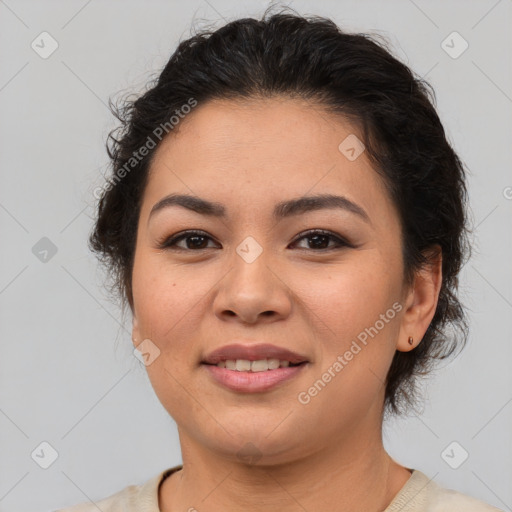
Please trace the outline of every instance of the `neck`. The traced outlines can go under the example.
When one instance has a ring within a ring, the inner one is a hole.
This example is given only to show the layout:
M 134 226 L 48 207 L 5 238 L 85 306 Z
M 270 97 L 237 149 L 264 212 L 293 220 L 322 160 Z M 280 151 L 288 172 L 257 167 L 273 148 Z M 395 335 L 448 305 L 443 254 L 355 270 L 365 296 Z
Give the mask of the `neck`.
M 183 460 L 183 469 L 175 473 L 165 480 L 160 489 L 160 507 L 162 512 L 180 510 L 239 511 L 241 507 L 251 510 L 264 510 L 268 512 L 295 512 L 301 509 L 313 512 L 328 510 L 343 512 L 362 510 L 379 512 L 386 508 L 410 476 L 410 472 L 395 462 L 385 451 L 382 444 L 381 429 L 369 437 L 368 432 L 359 432 L 353 436 L 338 439 L 300 459 L 267 465 L 249 464 L 211 452 L 180 431 Z

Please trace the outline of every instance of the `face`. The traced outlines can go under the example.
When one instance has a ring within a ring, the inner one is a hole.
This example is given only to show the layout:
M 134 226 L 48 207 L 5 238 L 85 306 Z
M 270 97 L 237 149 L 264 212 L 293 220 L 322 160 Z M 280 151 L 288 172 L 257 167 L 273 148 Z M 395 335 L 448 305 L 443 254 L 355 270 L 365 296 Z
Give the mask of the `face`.
M 354 128 L 347 122 L 297 99 L 276 99 L 239 101 L 215 100 L 196 107 L 157 149 L 141 207 L 133 272 L 133 344 L 149 339 L 147 372 L 157 396 L 177 424 L 182 439 L 233 460 L 251 443 L 264 462 L 283 461 L 318 451 L 379 426 L 383 402 L 385 376 L 404 330 L 403 321 L 409 295 L 404 287 L 399 217 L 377 173 L 370 166 L 364 151 L 354 160 Z M 308 360 L 292 377 L 262 392 L 239 392 L 217 382 L 202 362 L 210 352 L 230 343 L 246 344 L 269 343 L 302 355 Z M 155 205 L 169 194 L 184 194 L 215 203 L 225 209 L 222 217 L 172 204 L 150 213 Z M 273 216 L 278 203 L 323 195 L 341 196 L 346 200 L 316 208 L 279 209 L 281 215 Z

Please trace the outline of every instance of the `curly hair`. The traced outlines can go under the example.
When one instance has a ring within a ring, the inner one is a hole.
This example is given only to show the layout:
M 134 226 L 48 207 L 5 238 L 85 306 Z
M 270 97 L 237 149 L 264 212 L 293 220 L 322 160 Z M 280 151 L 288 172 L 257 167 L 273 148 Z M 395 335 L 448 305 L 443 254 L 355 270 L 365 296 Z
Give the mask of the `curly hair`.
M 345 33 L 330 19 L 317 16 L 306 17 L 287 12 L 271 13 L 267 11 L 260 20 L 249 18 L 234 20 L 215 30 L 204 30 L 181 42 L 161 72 L 135 100 L 125 99 L 120 106 L 109 105 L 121 124 L 110 132 L 106 145 L 110 161 L 110 179 L 102 189 L 97 208 L 97 218 L 89 239 L 89 247 L 107 268 L 112 287 L 124 307 L 128 303 L 133 313 L 131 280 L 139 214 L 153 154 L 163 138 L 154 135 L 172 133 L 169 119 L 193 99 L 200 104 L 212 99 L 239 99 L 280 95 L 305 99 L 349 120 L 358 128 L 372 166 L 380 174 L 399 213 L 405 283 L 412 284 L 416 271 L 429 264 L 431 250 L 438 245 L 442 250 L 442 282 L 435 314 L 421 342 L 415 349 L 408 352 L 396 351 L 386 379 L 384 413 L 399 414 L 418 403 L 417 377 L 430 373 L 437 361 L 447 357 L 466 344 L 468 331 L 465 311 L 457 296 L 459 272 L 470 252 L 468 241 L 467 194 L 463 165 L 449 143 L 435 108 L 436 100 L 433 88 L 401 62 L 374 35 Z

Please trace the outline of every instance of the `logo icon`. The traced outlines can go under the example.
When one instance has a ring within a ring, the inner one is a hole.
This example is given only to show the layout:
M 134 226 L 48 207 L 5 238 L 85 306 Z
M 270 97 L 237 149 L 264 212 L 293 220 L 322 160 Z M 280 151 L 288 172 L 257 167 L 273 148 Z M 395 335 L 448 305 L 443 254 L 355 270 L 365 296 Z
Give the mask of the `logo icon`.
M 350 161 L 355 161 L 365 150 L 365 146 L 361 140 L 354 134 L 350 134 L 339 144 L 338 148 L 341 153 Z
M 57 247 L 48 237 L 42 237 L 32 248 L 32 252 L 42 263 L 46 263 L 51 260 L 57 252 Z
M 459 442 L 453 441 L 443 450 L 441 454 L 441 458 L 453 469 L 457 469 L 466 461 L 469 456 L 469 454 Z
M 443 40 L 441 44 L 441 48 L 453 59 L 457 59 L 466 51 L 469 46 L 468 42 L 462 37 L 460 33 L 453 31 Z
M 31 44 L 31 48 L 43 59 L 47 59 L 56 51 L 59 46 L 58 42 L 57 42 L 48 32 L 44 31 L 34 39 Z
M 252 443 L 248 441 L 237 453 L 237 458 L 243 462 L 246 462 L 250 464 L 254 464 L 261 459 L 262 455 L 261 451 Z
M 143 363 L 146 367 L 150 365 L 159 357 L 161 352 L 157 345 L 149 339 L 145 339 L 140 343 L 137 346 L 134 350 L 133 353 L 137 359 Z
M 50 467 L 57 459 L 59 454 L 51 444 L 43 440 L 32 452 L 31 457 L 42 469 L 46 469 Z
M 257 241 L 252 237 L 250 236 L 246 238 L 237 246 L 236 251 L 242 258 L 247 263 L 251 263 L 255 261 L 263 251 L 263 249 Z

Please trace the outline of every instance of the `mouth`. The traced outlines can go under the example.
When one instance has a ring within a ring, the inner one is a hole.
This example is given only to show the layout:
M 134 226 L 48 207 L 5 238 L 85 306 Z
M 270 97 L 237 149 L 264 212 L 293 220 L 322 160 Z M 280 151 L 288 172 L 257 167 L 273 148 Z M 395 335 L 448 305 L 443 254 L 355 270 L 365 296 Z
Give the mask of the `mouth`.
M 220 360 L 217 364 L 203 362 L 203 364 L 210 366 L 215 366 L 219 368 L 223 368 L 234 371 L 255 373 L 260 372 L 273 371 L 282 368 L 295 367 L 307 364 L 307 361 L 305 361 L 294 363 L 288 360 L 280 360 L 276 358 L 254 360 L 253 361 L 246 359 L 230 359 Z
M 219 348 L 208 354 L 201 362 L 202 364 L 215 365 L 222 367 L 239 371 L 264 371 L 290 366 L 298 365 L 308 361 L 307 357 L 285 348 L 270 344 L 249 344 L 233 343 Z
M 307 362 L 288 364 L 288 361 L 282 361 L 284 365 L 279 364 L 277 368 L 264 370 L 263 360 L 252 361 L 244 360 L 227 360 L 225 365 L 230 365 L 235 364 L 235 369 L 230 369 L 226 366 L 222 366 L 223 361 L 216 364 L 203 364 L 202 366 L 215 383 L 220 384 L 222 387 L 238 393 L 260 393 L 269 391 L 289 381 L 304 371 L 308 364 Z M 262 365 L 253 369 L 252 364 Z M 251 369 L 247 369 L 249 364 L 251 364 Z M 237 365 L 242 369 L 236 370 Z M 275 360 L 280 363 L 281 361 Z
M 284 348 L 268 344 L 249 345 L 245 344 L 230 344 L 212 352 L 201 361 L 201 365 L 215 382 L 230 390 L 240 393 L 254 393 L 268 391 L 300 374 L 310 362 L 306 357 Z

